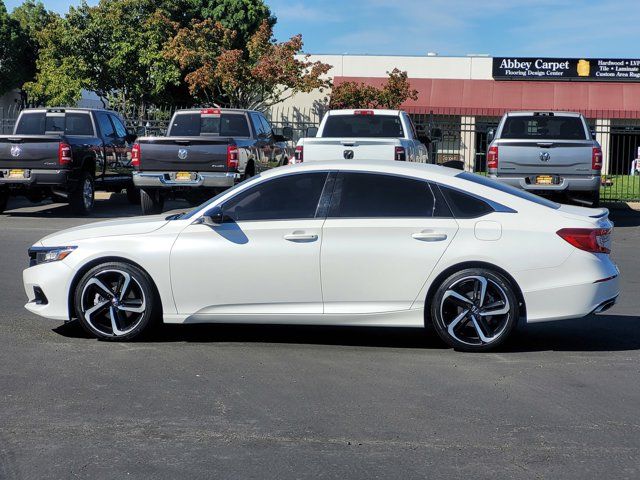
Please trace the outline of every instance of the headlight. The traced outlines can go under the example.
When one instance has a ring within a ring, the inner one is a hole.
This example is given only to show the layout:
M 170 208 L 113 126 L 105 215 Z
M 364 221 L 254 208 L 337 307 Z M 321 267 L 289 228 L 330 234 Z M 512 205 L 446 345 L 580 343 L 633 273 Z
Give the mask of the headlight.
M 77 248 L 76 246 L 63 246 L 61 247 L 33 247 L 29 249 L 30 266 L 40 265 L 39 264 L 52 262 L 61 260 L 65 258 Z

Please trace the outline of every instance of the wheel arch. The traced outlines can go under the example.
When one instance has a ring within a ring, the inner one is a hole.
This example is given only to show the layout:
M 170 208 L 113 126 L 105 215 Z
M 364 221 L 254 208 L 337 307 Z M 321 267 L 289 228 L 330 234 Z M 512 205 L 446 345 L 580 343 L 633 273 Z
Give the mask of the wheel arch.
M 136 262 L 127 258 L 113 255 L 111 256 L 96 258 L 89 261 L 84 264 L 78 269 L 71 282 L 70 287 L 68 292 L 67 305 L 69 316 L 69 320 L 72 320 L 75 316 L 74 299 L 76 287 L 84 275 L 91 269 L 100 264 L 112 262 L 119 262 L 128 264 L 136 267 L 146 273 L 150 280 L 153 289 L 159 303 L 159 312 L 162 317 L 163 311 L 162 299 L 155 281 L 146 269 Z
M 466 261 L 448 267 L 437 275 L 430 285 L 425 300 L 424 317 L 425 325 L 431 324 L 430 311 L 431 302 L 441 282 L 450 275 L 462 270 L 472 268 L 483 268 L 496 271 L 508 279 L 513 286 L 519 303 L 519 314 L 520 318 L 526 318 L 526 305 L 523 293 L 517 281 L 504 269 L 488 262 L 476 261 Z

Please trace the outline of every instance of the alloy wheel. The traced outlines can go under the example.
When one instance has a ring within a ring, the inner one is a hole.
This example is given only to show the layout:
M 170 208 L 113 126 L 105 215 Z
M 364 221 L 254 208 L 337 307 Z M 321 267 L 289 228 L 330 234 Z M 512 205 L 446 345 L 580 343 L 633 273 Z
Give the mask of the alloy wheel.
M 94 196 L 93 185 L 90 178 L 85 178 L 83 186 L 83 190 L 82 192 L 84 205 L 86 210 L 90 210 L 93 205 L 94 201 Z
M 144 291 L 139 281 L 128 272 L 116 269 L 109 269 L 97 272 L 86 282 L 81 294 L 81 311 L 84 319 L 90 327 L 102 335 L 110 337 L 114 337 L 126 335 L 134 330 L 143 320 L 147 306 Z
M 490 278 L 478 275 L 462 277 L 451 284 L 444 293 L 440 305 L 440 316 L 449 335 L 456 340 L 467 345 L 477 346 L 488 345 L 497 341 L 505 331 L 510 320 L 511 308 L 507 294 L 502 286 Z

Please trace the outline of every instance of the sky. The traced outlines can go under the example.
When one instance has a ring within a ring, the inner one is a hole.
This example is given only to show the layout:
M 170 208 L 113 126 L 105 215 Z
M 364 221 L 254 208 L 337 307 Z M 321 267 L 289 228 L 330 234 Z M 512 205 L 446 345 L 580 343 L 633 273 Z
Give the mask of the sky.
M 288 0 L 266 0 L 278 20 L 274 33 L 279 41 L 301 32 L 307 53 L 418 55 L 435 52 L 443 56 L 449 55 L 486 54 L 493 56 L 606 57 L 617 58 L 640 58 L 640 0 L 336 0 L 314 1 Z M 78 5 L 79 1 L 43 0 L 47 8 L 63 13 L 67 10 L 69 3 Z M 9 10 L 19 4 L 21 0 L 4 0 Z

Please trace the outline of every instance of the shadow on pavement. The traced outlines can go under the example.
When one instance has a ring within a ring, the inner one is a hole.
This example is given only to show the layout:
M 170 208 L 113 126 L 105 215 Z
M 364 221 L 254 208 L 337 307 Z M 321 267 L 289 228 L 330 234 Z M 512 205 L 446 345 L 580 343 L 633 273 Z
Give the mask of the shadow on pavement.
M 614 223 L 616 228 L 635 227 L 640 226 L 640 211 L 637 211 L 630 208 L 625 204 L 624 207 L 612 209 L 611 208 L 609 217 Z
M 441 349 L 445 347 L 433 329 L 405 328 L 345 327 L 268 325 L 201 324 L 197 325 L 162 325 L 142 342 L 157 343 L 190 342 L 199 343 L 269 343 L 411 348 Z M 502 352 L 569 351 L 583 352 L 640 350 L 640 316 L 602 315 L 578 319 L 527 325 L 518 330 L 510 341 L 498 350 Z M 91 338 L 75 320 L 52 330 L 60 335 L 75 338 Z

